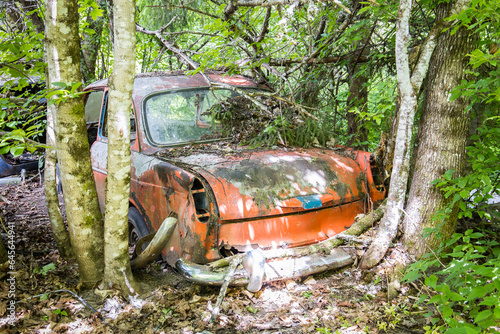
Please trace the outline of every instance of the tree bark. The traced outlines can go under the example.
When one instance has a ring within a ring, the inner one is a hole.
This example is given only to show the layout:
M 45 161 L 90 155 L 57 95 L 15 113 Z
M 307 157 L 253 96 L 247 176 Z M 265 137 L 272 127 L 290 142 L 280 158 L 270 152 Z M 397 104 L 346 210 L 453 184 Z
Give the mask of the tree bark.
M 412 0 L 401 0 L 399 6 L 396 37 L 396 61 L 399 97 L 400 102 L 399 119 L 397 130 L 392 173 L 388 198 L 387 206 L 377 234 L 374 240 L 362 259 L 360 265 L 361 268 L 370 268 L 376 265 L 383 257 L 396 234 L 399 221 L 405 198 L 409 167 L 409 147 L 412 131 L 413 120 L 417 104 L 416 95 L 411 85 L 408 58 L 409 24 L 409 20 L 411 11 Z
M 443 192 L 431 185 L 432 181 L 439 178 L 448 170 L 453 169 L 455 178 L 461 176 L 464 170 L 466 154 L 465 150 L 470 121 L 469 113 L 464 112 L 467 105 L 467 100 L 460 98 L 453 101 L 449 99 L 451 91 L 465 79 L 471 80 L 470 75 L 464 74 L 469 62 L 467 55 L 473 51 L 478 36 L 462 26 L 455 34 L 451 35 L 450 29 L 441 35 L 431 61 L 423 113 L 419 127 L 417 143 L 415 150 L 416 162 L 407 206 L 406 215 L 403 221 L 404 233 L 404 242 L 410 252 L 417 258 L 428 252 L 428 247 L 434 249 L 455 231 L 458 210 L 456 206 L 439 229 L 441 236 L 434 233 L 424 240 L 421 235 L 424 228 L 436 227 L 443 222 L 431 218 L 435 213 L 449 202 L 451 198 L 446 199 Z M 445 17 L 451 4 L 442 3 L 439 7 L 437 12 L 439 20 Z
M 30 19 L 37 33 L 44 33 L 45 25 L 41 16 L 40 15 L 41 9 L 40 11 L 41 4 L 39 0 L 18 0 L 24 12 Z
M 126 0 L 122 1 L 115 1 L 113 9 L 115 21 L 114 26 L 114 65 L 109 84 L 110 89 L 108 115 L 108 173 L 106 183 L 105 242 L 105 265 L 104 283 L 109 287 L 116 284 L 124 293 L 131 295 L 138 293 L 139 286 L 135 281 L 131 271 L 129 256 L 128 231 L 128 217 L 130 182 L 130 135 L 131 97 L 135 74 L 135 47 L 136 42 L 135 27 L 135 0 Z
M 399 105 L 396 137 L 393 162 L 387 206 L 375 239 L 361 260 L 360 267 L 365 269 L 375 266 L 384 256 L 390 244 L 395 237 L 404 206 L 409 174 L 410 150 L 412 131 L 417 104 L 417 95 L 426 75 L 430 59 L 436 44 L 436 40 L 442 30 L 441 24 L 437 23 L 430 32 L 423 46 L 423 50 L 412 75 L 410 75 L 408 44 L 410 38 L 409 31 L 409 20 L 411 12 L 412 0 L 402 0 L 399 5 L 396 35 L 396 63 L 398 83 Z
M 347 100 L 347 106 L 350 110 L 347 114 L 347 135 L 351 136 L 345 146 L 366 150 L 368 139 L 368 130 L 363 126 L 364 122 L 359 116 L 359 114 L 367 111 L 368 93 L 367 85 L 368 83 L 368 78 L 362 70 L 362 65 L 359 61 L 360 58 L 366 58 L 370 52 L 370 42 L 371 34 L 365 24 L 356 32 L 360 35 L 365 37 L 359 41 L 353 43 L 355 51 L 351 56 L 347 67 L 349 83 L 349 94 Z M 360 9 L 366 5 L 360 5 L 360 0 L 352 1 L 352 6 L 353 12 L 357 12 L 358 7 Z M 366 13 L 356 15 L 359 21 L 366 19 Z
M 47 147 L 45 151 L 44 178 L 44 187 L 47 209 L 53 232 L 60 255 L 65 259 L 73 258 L 73 252 L 71 246 L 69 235 L 60 211 L 59 201 L 57 192 L 56 175 L 56 168 L 57 154 L 55 146 L 55 137 L 54 110 L 56 106 L 53 104 L 48 106 L 47 115 L 47 120 L 46 141 Z
M 72 245 L 79 267 L 81 283 L 85 287 L 93 286 L 102 279 L 103 267 L 103 231 L 102 218 L 99 208 L 96 189 L 91 166 L 84 114 L 83 97 L 79 95 L 58 101 L 56 109 L 56 137 L 57 151 L 65 202 L 69 231 Z M 78 32 L 78 6 L 76 0 L 46 0 L 46 45 L 49 82 L 63 82 L 70 85 L 81 82 L 79 37 Z M 53 101 L 59 97 L 53 96 Z
M 397 230 L 403 211 L 409 176 L 410 148 L 414 118 L 417 105 L 417 95 L 427 74 L 431 57 L 435 49 L 437 41 L 445 26 L 450 24 L 439 19 L 431 30 L 422 47 L 422 51 L 410 78 L 410 70 L 407 43 L 409 39 L 409 20 L 411 9 L 412 0 L 405 0 L 400 2 L 398 17 L 396 37 L 396 61 L 400 106 L 398 113 L 397 130 L 392 171 L 387 206 L 376 237 L 373 243 L 363 257 L 360 264 L 360 268 L 370 268 L 376 265 L 384 256 L 390 244 L 397 234 Z M 460 0 L 450 6 L 444 17 L 457 12 L 468 5 L 469 0 Z
M 347 114 L 347 122 L 348 126 L 347 130 L 347 134 L 351 136 L 346 145 L 346 146 L 366 150 L 366 144 L 368 141 L 368 130 L 363 126 L 364 122 L 359 117 L 359 113 L 353 111 L 357 109 L 360 113 L 367 111 L 368 92 L 367 88 L 368 80 L 367 76 L 361 72 L 361 65 L 357 63 L 357 61 L 354 57 L 349 70 L 349 95 L 347 99 L 347 105 L 349 109 L 355 109 L 349 111 Z
M 94 34 L 83 33 L 82 48 L 82 56 L 81 60 L 82 74 L 86 83 L 89 83 L 95 80 L 96 76 L 95 73 L 99 50 L 101 44 L 101 40 L 102 32 L 104 25 L 104 17 L 99 17 L 95 20 L 93 20 L 89 12 L 87 16 L 87 20 L 89 23 L 89 28 L 93 30 Z M 99 1 L 99 6 L 103 8 L 103 0 Z

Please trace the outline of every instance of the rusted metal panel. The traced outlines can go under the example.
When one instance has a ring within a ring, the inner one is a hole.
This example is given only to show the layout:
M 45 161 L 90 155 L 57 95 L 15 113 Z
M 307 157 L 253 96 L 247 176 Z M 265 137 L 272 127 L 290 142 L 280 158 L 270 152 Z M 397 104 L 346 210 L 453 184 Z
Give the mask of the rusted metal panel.
M 311 210 L 300 213 L 286 215 L 275 217 L 263 217 L 262 219 L 238 221 L 233 223 L 229 222 L 221 221 L 219 236 L 220 243 L 227 248 L 233 247 L 240 252 L 245 252 L 253 248 L 259 247 L 263 249 L 296 247 L 307 245 L 325 240 L 343 231 L 353 223 L 356 215 L 366 212 L 362 201 L 357 201 L 347 204 L 315 210 Z
M 299 150 L 290 152 L 282 150 L 252 150 L 247 152 L 243 151 L 233 156 L 219 156 L 207 154 L 201 154 L 179 158 L 179 161 L 197 170 L 210 184 L 217 200 L 221 220 L 238 220 L 273 215 L 280 215 L 303 211 L 304 207 L 291 207 L 283 202 L 287 200 L 312 195 L 324 196 L 329 195 L 329 201 L 323 205 L 330 206 L 361 200 L 367 191 L 365 182 L 361 182 L 359 177 L 364 175 L 361 169 L 355 160 L 340 155 L 331 150 Z

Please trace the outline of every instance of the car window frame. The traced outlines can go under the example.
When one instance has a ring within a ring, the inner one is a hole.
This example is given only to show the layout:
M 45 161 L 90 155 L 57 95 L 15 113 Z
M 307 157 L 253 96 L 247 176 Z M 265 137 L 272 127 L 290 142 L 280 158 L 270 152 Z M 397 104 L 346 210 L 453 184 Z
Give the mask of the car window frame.
M 197 140 L 186 141 L 175 143 L 163 144 L 155 142 L 152 137 L 150 131 L 147 118 L 146 111 L 146 103 L 148 99 L 152 97 L 157 95 L 161 95 L 167 93 L 169 94 L 186 91 L 206 90 L 211 91 L 210 86 L 196 86 L 198 87 L 181 88 L 160 90 L 144 96 L 141 102 L 141 118 L 143 126 L 144 132 L 145 137 L 149 145 L 156 148 L 160 148 L 177 147 L 184 146 L 192 144 L 201 144 L 217 142 L 227 140 L 231 137 L 213 138 L 215 139 Z M 222 90 L 231 90 L 226 88 L 225 88 L 224 88 L 218 90 Z

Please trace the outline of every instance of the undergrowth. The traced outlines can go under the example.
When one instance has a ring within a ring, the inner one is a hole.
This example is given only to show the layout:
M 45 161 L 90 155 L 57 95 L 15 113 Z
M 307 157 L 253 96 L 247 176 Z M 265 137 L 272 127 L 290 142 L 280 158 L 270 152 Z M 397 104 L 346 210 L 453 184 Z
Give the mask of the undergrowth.
M 443 243 L 436 253 L 437 257 L 433 254 L 428 254 L 421 260 L 411 265 L 407 274 L 403 279 L 407 283 L 419 280 L 423 281 L 425 288 L 418 302 L 434 305 L 437 312 L 427 312 L 426 317 L 432 317 L 431 322 L 434 326 L 425 328 L 428 333 L 498 333 L 498 327 L 500 323 L 500 244 L 496 239 L 497 235 L 487 231 L 474 231 L 470 229 L 462 233 L 455 233 L 450 240 Z

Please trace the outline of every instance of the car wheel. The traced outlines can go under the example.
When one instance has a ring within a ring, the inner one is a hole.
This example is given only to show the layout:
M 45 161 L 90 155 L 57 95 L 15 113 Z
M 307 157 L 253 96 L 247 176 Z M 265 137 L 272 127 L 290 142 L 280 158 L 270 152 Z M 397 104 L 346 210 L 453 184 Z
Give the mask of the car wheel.
M 129 210 L 128 218 L 129 228 L 129 246 L 132 254 L 133 254 L 138 241 L 142 238 L 150 233 L 142 216 L 136 208 L 132 207 Z M 145 247 L 148 245 L 144 245 L 144 249 Z

